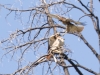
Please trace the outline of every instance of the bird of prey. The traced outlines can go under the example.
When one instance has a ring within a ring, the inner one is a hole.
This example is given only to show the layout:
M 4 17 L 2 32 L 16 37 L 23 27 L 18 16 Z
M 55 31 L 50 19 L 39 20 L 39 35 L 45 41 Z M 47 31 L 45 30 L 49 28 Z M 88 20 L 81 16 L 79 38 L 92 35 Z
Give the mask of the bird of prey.
M 60 33 L 57 33 L 51 36 L 50 37 L 48 43 L 48 56 L 46 57 L 48 60 L 53 57 L 55 62 L 57 62 L 57 60 L 54 54 L 59 54 L 63 53 L 63 50 L 61 48 L 64 44 L 64 40 L 61 36 Z
M 57 49 L 64 45 L 64 39 L 59 35 L 61 34 L 57 33 L 54 35 L 50 36 L 48 43 L 48 49 L 51 54 L 52 49 L 54 52 L 56 50 L 57 52 Z
M 50 17 L 58 19 L 60 21 L 65 25 L 66 25 L 66 32 L 69 33 L 79 33 L 83 31 L 84 27 L 84 23 L 72 20 L 73 19 L 69 19 L 58 15 L 51 14 L 48 14 L 49 17 L 50 15 Z

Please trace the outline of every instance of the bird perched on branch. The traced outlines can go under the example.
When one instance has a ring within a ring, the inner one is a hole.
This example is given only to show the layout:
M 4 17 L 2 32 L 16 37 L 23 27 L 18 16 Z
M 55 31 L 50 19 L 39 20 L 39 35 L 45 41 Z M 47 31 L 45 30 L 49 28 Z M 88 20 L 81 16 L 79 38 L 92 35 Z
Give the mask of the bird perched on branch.
M 57 60 L 54 54 L 59 54 L 63 53 L 63 50 L 61 48 L 64 44 L 64 40 L 61 36 L 60 33 L 57 33 L 51 36 L 50 37 L 48 43 L 48 56 L 46 57 L 48 60 L 53 57 L 55 61 L 56 63 L 57 61 Z
M 55 35 L 50 36 L 48 43 L 48 49 L 50 54 L 52 50 L 53 52 L 56 51 L 57 53 L 57 49 L 58 51 L 60 47 L 64 45 L 64 40 L 61 36 L 60 33 L 56 33 Z
M 58 15 L 48 14 L 48 16 L 58 19 L 60 21 L 65 25 L 66 25 L 66 32 L 69 33 L 79 33 L 83 31 L 84 27 L 85 24 L 81 22 L 75 21 L 74 20 L 63 17 L 62 17 Z

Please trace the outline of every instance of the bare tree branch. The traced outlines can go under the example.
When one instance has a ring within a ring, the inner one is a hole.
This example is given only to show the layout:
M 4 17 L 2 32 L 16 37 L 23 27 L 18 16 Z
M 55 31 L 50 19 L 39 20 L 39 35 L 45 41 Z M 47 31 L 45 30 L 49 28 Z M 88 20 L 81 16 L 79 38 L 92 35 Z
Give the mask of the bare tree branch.
M 100 58 L 99 55 L 96 51 L 86 40 L 83 36 L 84 35 L 80 34 L 80 37 L 83 41 L 90 49 L 97 58 L 100 62 Z M 75 35 L 79 36 L 76 34 L 75 34 Z
M 19 57 L 20 57 L 17 61 L 17 62 L 23 64 L 21 62 L 26 52 L 31 49 L 33 52 L 41 50 L 42 52 L 42 49 L 43 45 L 45 49 L 47 52 L 47 45 L 48 47 L 51 46 L 46 43 L 48 43 L 48 39 L 51 34 L 53 35 L 57 33 L 58 32 L 62 35 L 62 34 L 65 30 L 69 34 L 75 35 L 80 37 L 83 41 L 96 57 L 99 61 L 100 63 L 100 52 L 98 53 L 96 49 L 94 49 L 88 41 L 83 37 L 86 37 L 82 35 L 81 32 L 83 29 L 79 31 L 79 33 L 76 33 L 76 31 L 73 31 L 74 27 L 75 27 L 78 32 L 78 27 L 77 26 L 83 23 L 79 22 L 80 20 L 84 20 L 83 18 L 87 17 L 87 18 L 89 17 L 91 21 L 95 31 L 98 36 L 99 46 L 99 52 L 100 50 L 100 33 L 99 20 L 99 16 L 95 13 L 94 12 L 95 7 L 94 3 L 95 1 L 93 0 L 87 1 L 87 4 L 83 3 L 85 2 L 81 0 L 78 0 L 79 4 L 81 4 L 81 7 L 77 4 L 73 2 L 66 0 L 38 0 L 39 4 L 37 5 L 33 3 L 33 4 L 31 8 L 24 9 L 11 6 L 12 5 L 8 6 L 3 4 L 0 4 L 0 7 L 6 10 L 8 10 L 6 15 L 5 18 L 8 24 L 9 16 L 13 15 L 15 19 L 16 18 L 23 17 L 23 13 L 25 13 L 25 16 L 28 16 L 28 18 L 22 19 L 21 18 L 17 20 L 20 20 L 22 25 L 23 25 L 23 28 L 19 29 L 17 29 L 9 35 L 10 36 L 6 39 L 1 40 L 0 43 L 2 45 L 1 48 L 4 49 L 5 52 L 1 59 L 8 54 L 12 53 L 11 55 L 11 59 L 13 59 L 16 52 L 17 55 L 17 52 L 22 51 L 19 53 L 21 53 Z M 52 61 L 50 62 L 52 63 L 48 63 L 46 67 L 46 74 L 45 75 L 49 74 L 53 75 L 54 70 L 57 69 L 58 65 L 61 69 L 62 68 L 64 69 L 59 71 L 62 71 L 66 75 L 70 75 L 70 72 L 67 70 L 71 67 L 73 67 L 79 75 L 83 75 L 86 74 L 82 72 L 80 68 L 85 69 L 83 70 L 87 71 L 92 74 L 99 75 L 99 74 L 92 70 L 86 67 L 79 64 L 78 61 L 75 60 L 75 61 L 69 58 L 68 55 L 64 54 L 63 50 L 67 49 L 64 46 L 61 50 L 60 46 L 58 50 L 58 48 L 55 50 L 50 50 L 55 52 L 53 54 L 51 51 L 51 54 L 46 52 L 47 55 L 44 55 L 42 56 L 34 62 L 30 63 L 32 64 L 28 63 L 24 68 L 23 65 L 20 67 L 18 64 L 18 68 L 20 68 L 10 75 L 18 75 L 16 74 L 23 75 L 29 75 L 35 67 L 36 68 L 39 64 L 43 63 Z M 77 10 L 81 13 L 80 16 L 76 17 L 78 18 L 79 21 L 74 20 L 73 19 L 65 18 L 74 13 L 75 16 L 75 14 L 73 11 Z M 61 45 L 59 45 L 61 41 L 62 40 L 58 40 L 58 46 L 56 42 L 57 47 Z M 69 62 L 71 65 L 67 66 L 69 65 L 65 62 L 65 60 Z M 52 62 L 57 65 L 52 68 L 51 66 L 53 66 Z M 69 28 L 68 25 L 69 24 L 74 25 L 73 28 L 69 25 Z M 34 52 L 34 56 L 37 56 L 38 54 L 39 53 L 35 54 Z M 42 69 L 45 68 L 44 64 L 42 68 Z M 41 70 L 43 71 L 42 74 L 44 75 L 44 73 L 45 71 Z M 23 23 L 25 22 L 25 20 L 27 20 L 27 23 Z M 73 32 L 71 34 L 71 28 Z M 23 29 L 24 27 L 25 25 L 25 29 Z M 67 26 L 62 26 L 64 25 L 66 25 Z M 64 36 L 60 36 L 63 37 L 65 37 Z M 61 51 L 63 53 L 60 53 Z M 62 75 L 60 72 L 59 75 L 61 74 Z M 100 3 L 100 0 L 98 0 L 99 1 Z M 59 53 L 56 52 L 58 51 Z M 68 54 L 67 51 L 66 53 Z M 14 12 L 14 16 L 13 14 Z M 16 25 L 15 23 L 14 25 Z M 19 1 L 20 3 L 20 0 Z M 27 14 L 28 13 L 30 14 Z M 56 15 L 53 15 L 54 14 Z M 59 15 L 61 16 L 58 16 Z M 62 22 L 62 25 L 61 24 Z M 59 51 L 60 49 L 60 52 Z

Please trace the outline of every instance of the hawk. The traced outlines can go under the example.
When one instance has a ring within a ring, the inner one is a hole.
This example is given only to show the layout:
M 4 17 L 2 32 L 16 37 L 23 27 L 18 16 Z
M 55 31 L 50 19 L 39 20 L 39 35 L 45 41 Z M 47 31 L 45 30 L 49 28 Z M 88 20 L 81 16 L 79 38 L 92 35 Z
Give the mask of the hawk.
M 83 31 L 84 27 L 84 23 L 72 20 L 73 19 L 69 19 L 58 15 L 48 14 L 49 16 L 57 19 L 63 23 L 65 26 L 66 24 L 66 32 L 71 33 L 79 33 Z
M 56 49 L 56 51 L 61 47 L 64 45 L 64 40 L 61 36 L 60 33 L 56 33 L 55 35 L 50 36 L 48 43 L 48 49 L 51 54 L 52 49 L 54 52 Z
M 61 48 L 64 44 L 64 40 L 61 36 L 60 33 L 56 33 L 55 35 L 50 36 L 48 43 L 48 54 L 49 54 L 46 58 L 49 60 L 52 56 L 54 59 L 56 63 L 57 61 L 57 60 L 55 56 L 53 55 L 55 54 L 59 54 L 63 53 L 63 50 Z

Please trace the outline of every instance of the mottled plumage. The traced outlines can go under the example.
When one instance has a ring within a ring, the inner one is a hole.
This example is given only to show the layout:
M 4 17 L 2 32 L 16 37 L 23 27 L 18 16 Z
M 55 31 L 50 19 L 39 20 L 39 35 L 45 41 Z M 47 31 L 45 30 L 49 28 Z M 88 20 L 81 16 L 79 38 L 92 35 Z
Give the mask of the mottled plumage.
M 62 17 L 58 15 L 48 14 L 49 16 L 57 19 L 63 23 L 65 26 L 66 24 L 66 29 L 67 33 L 80 33 L 84 28 L 84 26 L 85 24 L 81 22 L 75 21 L 74 20 L 63 17 Z
M 57 34 L 50 36 L 49 40 L 48 47 L 49 52 L 52 52 L 49 50 L 55 50 L 60 47 L 64 45 L 64 40 L 60 35 L 58 32 Z

